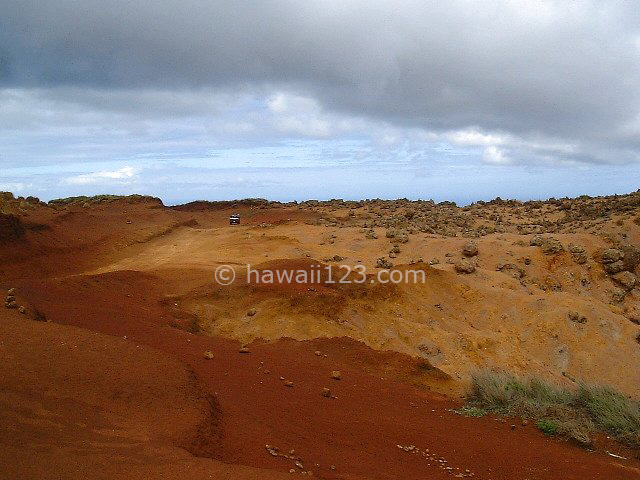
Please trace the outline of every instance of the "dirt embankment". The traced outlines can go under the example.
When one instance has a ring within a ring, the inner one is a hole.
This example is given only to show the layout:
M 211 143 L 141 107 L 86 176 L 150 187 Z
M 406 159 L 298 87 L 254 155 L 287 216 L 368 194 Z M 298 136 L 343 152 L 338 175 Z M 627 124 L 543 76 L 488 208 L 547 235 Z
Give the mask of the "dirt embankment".
M 640 240 L 634 197 L 615 202 L 613 211 L 601 200 L 522 205 L 499 201 L 462 210 L 448 205 L 409 204 L 372 202 L 243 207 L 241 227 L 229 227 L 227 217 L 233 207 L 172 209 L 150 200 L 107 198 L 31 206 L 12 213 L 25 228 L 20 237 L 0 246 L 0 288 L 16 287 L 16 301 L 26 309 L 2 309 L 0 415 L 7 419 L 0 428 L 0 464 L 15 478 L 170 478 L 279 478 L 292 470 L 327 479 L 447 479 L 462 475 L 480 479 L 640 478 L 640 462 L 588 451 L 548 437 L 520 420 L 470 419 L 453 413 L 464 372 L 489 362 L 518 371 L 533 371 L 560 378 L 611 378 L 623 387 L 632 385 L 638 352 L 633 317 L 638 288 L 615 293 L 616 281 L 605 269 L 602 251 Z M 373 273 L 380 257 L 425 271 L 428 282 L 423 285 L 327 285 L 323 283 L 253 285 L 240 275 L 236 284 L 224 288 L 212 281 L 216 267 L 227 262 L 239 272 L 246 266 L 310 270 L 314 264 L 363 265 Z M 551 229 L 564 250 L 547 253 L 516 231 Z M 477 233 L 478 254 L 466 257 L 476 270 L 468 275 L 455 272 L 467 239 L 446 235 L 464 232 Z M 629 458 L 630 453 L 612 444 L 613 453 Z M 442 232 L 421 231 L 441 222 Z M 612 216 L 609 222 L 598 223 L 603 214 Z

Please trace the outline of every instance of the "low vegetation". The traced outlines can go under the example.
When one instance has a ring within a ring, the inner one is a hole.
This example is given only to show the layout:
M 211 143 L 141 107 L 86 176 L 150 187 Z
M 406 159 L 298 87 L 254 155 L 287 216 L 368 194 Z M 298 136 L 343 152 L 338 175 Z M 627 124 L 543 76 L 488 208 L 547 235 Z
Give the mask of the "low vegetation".
M 469 416 L 481 416 L 483 412 L 526 418 L 534 420 L 539 429 L 548 435 L 562 435 L 587 446 L 592 444 L 595 432 L 602 432 L 633 448 L 640 448 L 640 402 L 631 399 L 607 386 L 595 386 L 583 384 L 574 390 L 562 388 L 533 377 L 523 378 L 508 374 L 482 370 L 473 375 L 472 388 L 467 404 L 457 412 Z
M 79 196 L 54 199 L 49 201 L 48 205 L 52 207 L 61 207 L 75 205 L 89 206 L 104 203 L 109 203 L 117 200 L 121 200 L 125 199 L 131 202 L 146 200 L 152 200 L 159 201 L 159 199 L 150 196 L 134 194 L 126 196 L 102 194 L 104 195 L 86 196 Z

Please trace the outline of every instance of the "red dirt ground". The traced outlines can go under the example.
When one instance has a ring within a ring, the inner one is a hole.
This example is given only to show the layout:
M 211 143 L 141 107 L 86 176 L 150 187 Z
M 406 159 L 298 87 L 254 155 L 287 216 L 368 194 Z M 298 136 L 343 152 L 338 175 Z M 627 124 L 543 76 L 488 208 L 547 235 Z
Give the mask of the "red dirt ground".
M 284 471 L 295 467 L 291 461 L 270 456 L 265 449 L 266 444 L 277 446 L 283 451 L 294 449 L 314 475 L 320 478 L 393 479 L 452 478 L 451 474 L 420 456 L 400 450 L 397 445 L 414 445 L 423 450 L 427 449 L 447 461 L 449 466 L 473 472 L 477 479 L 539 479 L 632 478 L 640 475 L 638 462 L 621 462 L 598 453 L 589 453 L 565 442 L 547 439 L 533 426 L 511 428 L 511 424 L 492 418 L 468 419 L 448 411 L 460 405 L 455 401 L 429 393 L 387 376 L 373 367 L 364 372 L 361 364 L 375 365 L 377 353 L 349 339 L 320 340 L 303 342 L 288 340 L 250 345 L 251 354 L 239 354 L 240 344 L 228 340 L 195 335 L 169 326 L 171 316 L 159 301 L 162 289 L 154 277 L 133 272 L 121 272 L 90 277 L 72 277 L 61 280 L 26 281 L 17 283 L 18 290 L 51 321 L 79 327 L 123 338 L 135 344 L 151 347 L 193 368 L 205 391 L 213 395 L 220 406 L 222 425 L 220 458 L 223 462 Z M 327 386 L 337 398 L 324 398 L 319 393 Z M 341 370 L 342 380 L 328 378 L 332 370 Z M 293 388 L 284 387 L 281 377 L 294 382 Z M 213 361 L 202 357 L 205 350 L 213 351 Z M 315 355 L 317 349 L 324 355 Z
M 53 226 L 33 234 L 28 241 L 3 245 L 1 289 L 16 287 L 19 301 L 29 307 L 27 315 L 3 308 L 0 318 L 1 381 L 0 465 L 6 478 L 279 478 L 291 469 L 325 479 L 450 479 L 468 471 L 483 480 L 625 479 L 640 478 L 640 461 L 615 459 L 602 452 L 589 452 L 564 441 L 547 438 L 533 426 L 491 417 L 465 418 L 450 411 L 461 402 L 430 392 L 415 383 L 442 386 L 450 381 L 436 370 L 398 353 L 376 351 L 348 338 L 251 343 L 249 353 L 239 353 L 241 344 L 227 339 L 194 334 L 177 327 L 176 310 L 166 303 L 167 281 L 157 276 L 130 271 L 91 275 L 75 274 L 108 258 L 117 258 L 120 251 L 192 218 L 203 225 L 205 214 L 129 205 L 124 213 L 111 206 L 103 211 L 72 215 L 62 228 L 51 217 L 38 219 Z M 272 445 L 301 459 L 304 468 L 298 468 L 290 458 L 270 456 L 264 445 Z M 38 313 L 54 324 L 29 321 Z M 334 399 L 321 396 L 322 388 L 330 388 Z M 341 380 L 329 378 L 333 370 L 341 371 Z M 397 447 L 414 445 L 419 450 L 407 451 Z M 210 350 L 214 359 L 204 359 L 203 352 Z

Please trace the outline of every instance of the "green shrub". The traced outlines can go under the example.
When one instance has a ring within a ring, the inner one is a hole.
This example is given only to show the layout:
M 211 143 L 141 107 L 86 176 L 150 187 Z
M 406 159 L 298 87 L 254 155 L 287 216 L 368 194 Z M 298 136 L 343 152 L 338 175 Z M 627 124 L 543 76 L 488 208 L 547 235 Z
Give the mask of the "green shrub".
M 552 420 L 545 419 L 541 419 L 536 424 L 539 429 L 544 433 L 551 436 L 558 434 L 559 427 L 557 423 Z
M 591 437 L 595 431 L 603 432 L 632 447 L 640 447 L 640 403 L 631 399 L 609 387 L 582 385 L 575 390 L 562 388 L 537 378 L 522 378 L 502 372 L 483 370 L 472 375 L 472 387 L 468 399 L 468 404 L 457 412 L 469 416 L 467 412 L 481 411 L 536 420 L 539 429 L 549 435 L 563 435 L 583 445 L 591 445 Z

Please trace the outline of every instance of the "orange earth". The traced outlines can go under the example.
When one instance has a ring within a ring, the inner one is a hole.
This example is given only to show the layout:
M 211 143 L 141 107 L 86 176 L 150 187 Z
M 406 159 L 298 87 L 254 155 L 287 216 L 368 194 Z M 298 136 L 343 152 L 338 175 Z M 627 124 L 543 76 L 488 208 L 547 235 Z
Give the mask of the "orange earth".
M 526 203 L 497 201 L 467 207 L 406 201 L 275 203 L 255 201 L 190 204 L 171 208 L 150 197 L 97 197 L 46 203 L 4 195 L 0 200 L 0 288 L 14 290 L 19 309 L 1 308 L 0 359 L 0 464 L 4 478 L 290 478 L 291 473 L 328 479 L 559 479 L 640 478 L 638 454 L 602 437 L 593 452 L 542 434 L 534 426 L 499 417 L 467 418 L 454 413 L 477 368 L 496 368 L 519 374 L 534 374 L 570 387 L 581 381 L 609 384 L 634 397 L 640 385 L 640 311 L 638 288 L 621 285 L 622 277 L 607 272 L 606 249 L 625 249 L 625 261 L 632 261 L 634 247 L 640 246 L 640 193 L 619 197 Z M 306 283 L 257 283 L 247 277 L 247 264 L 257 271 L 324 272 Z M 394 270 L 423 272 L 425 282 L 383 283 L 377 278 L 379 258 L 394 263 Z M 470 239 L 476 243 L 479 253 L 466 256 L 476 271 L 465 275 L 454 268 Z M 350 283 L 327 283 L 326 267 L 351 269 Z M 214 272 L 220 265 L 230 265 L 237 277 L 230 286 L 217 283 Z M 230 227 L 227 220 L 230 213 L 240 213 L 242 225 Z M 364 283 L 354 283 L 360 264 L 367 270 Z M 535 234 L 543 234 L 544 246 L 529 245 Z M 637 265 L 623 267 L 628 274 L 638 273 Z M 547 248 L 553 237 L 563 249 Z

